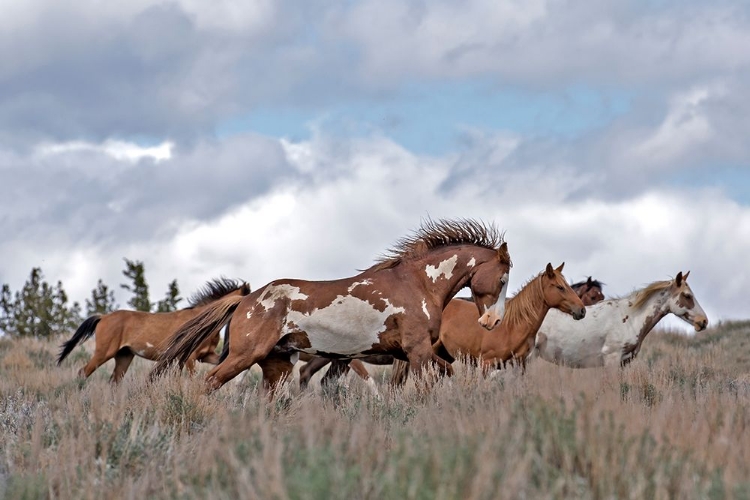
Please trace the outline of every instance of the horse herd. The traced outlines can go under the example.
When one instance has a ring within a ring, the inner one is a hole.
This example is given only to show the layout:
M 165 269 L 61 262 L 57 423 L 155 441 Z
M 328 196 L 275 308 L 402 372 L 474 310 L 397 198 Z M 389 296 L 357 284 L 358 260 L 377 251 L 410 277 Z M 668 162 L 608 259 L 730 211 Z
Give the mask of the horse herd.
M 514 297 L 505 299 L 512 262 L 503 234 L 493 225 L 470 219 L 425 221 L 411 236 L 402 239 L 374 265 L 353 277 L 330 281 L 276 280 L 252 292 L 248 284 L 222 278 L 209 282 L 190 302 L 190 307 L 172 313 L 151 313 L 123 310 L 87 318 L 60 350 L 58 365 L 81 343 L 96 333 L 95 353 L 78 374 L 86 378 L 112 357 L 116 361 L 111 381 L 121 381 L 135 355 L 158 361 L 151 373 L 152 381 L 176 362 L 193 372 L 196 360 L 217 365 L 205 375 L 208 389 L 215 390 L 256 363 L 262 369 L 264 386 L 271 390 L 288 377 L 299 358 L 308 362 L 300 371 L 300 384 L 305 387 L 314 373 L 332 362 L 323 382 L 328 383 L 351 368 L 375 387 L 362 362 L 394 364 L 393 383 L 403 385 L 410 371 L 418 376 L 429 363 L 442 375 L 452 375 L 452 361 L 463 356 L 481 365 L 485 372 L 514 362 L 524 366 L 531 355 L 575 369 L 629 363 L 638 353 L 645 337 L 663 317 L 671 313 L 693 325 L 697 331 L 707 328 L 708 320 L 687 282 L 689 273 L 678 273 L 674 279 L 652 283 L 621 298 L 604 300 L 601 283 L 592 279 L 570 286 L 562 275 L 563 264 L 555 268 L 550 264 L 526 283 Z M 471 290 L 471 300 L 453 298 L 464 286 Z M 227 327 L 222 354 L 216 354 L 222 328 Z

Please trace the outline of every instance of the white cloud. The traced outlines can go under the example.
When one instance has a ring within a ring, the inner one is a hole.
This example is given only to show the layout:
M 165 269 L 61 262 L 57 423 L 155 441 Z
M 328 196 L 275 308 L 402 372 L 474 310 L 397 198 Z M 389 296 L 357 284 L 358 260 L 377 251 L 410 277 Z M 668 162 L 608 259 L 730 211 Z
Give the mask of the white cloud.
M 116 160 L 121 161 L 137 162 L 145 158 L 149 158 L 157 162 L 168 160 L 172 157 L 172 150 L 175 144 L 170 141 L 165 141 L 156 146 L 141 146 L 137 144 L 129 142 L 110 139 L 98 144 L 81 141 L 74 141 L 41 145 L 37 149 L 37 154 L 41 156 L 63 155 L 67 153 L 86 152 L 102 153 Z

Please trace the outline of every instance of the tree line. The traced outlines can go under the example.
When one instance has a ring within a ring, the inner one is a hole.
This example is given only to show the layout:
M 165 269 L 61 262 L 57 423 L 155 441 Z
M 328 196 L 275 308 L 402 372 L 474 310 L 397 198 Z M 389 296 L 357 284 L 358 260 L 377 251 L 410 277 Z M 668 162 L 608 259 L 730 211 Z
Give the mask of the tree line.
M 48 337 L 60 334 L 69 334 L 77 328 L 84 318 L 96 314 L 107 314 L 120 308 L 115 299 L 114 291 L 100 279 L 85 302 L 85 312 L 78 301 L 71 302 L 60 281 L 53 285 L 47 282 L 40 267 L 33 267 L 28 279 L 20 290 L 13 292 L 8 284 L 3 284 L 0 293 L 0 331 L 11 337 L 31 336 L 36 337 Z M 125 259 L 125 268 L 122 272 L 128 282 L 119 285 L 132 294 L 126 305 L 135 310 L 150 312 L 170 312 L 178 309 L 178 303 L 182 300 L 176 279 L 170 282 L 164 298 L 154 303 L 150 301 L 148 284 L 145 277 L 144 262 Z

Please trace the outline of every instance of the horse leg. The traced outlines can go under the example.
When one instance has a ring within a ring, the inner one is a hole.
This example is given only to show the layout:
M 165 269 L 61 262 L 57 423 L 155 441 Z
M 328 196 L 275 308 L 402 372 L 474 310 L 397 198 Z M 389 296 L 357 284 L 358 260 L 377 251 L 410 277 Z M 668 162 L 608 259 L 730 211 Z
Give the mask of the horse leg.
M 409 370 L 409 362 L 398 359 L 394 359 L 392 371 L 391 385 L 395 387 L 399 386 L 403 386 L 406 382 L 408 378 Z
M 357 375 L 365 381 L 372 392 L 374 396 L 380 398 L 380 394 L 378 390 L 374 380 L 369 374 L 364 364 L 361 360 L 357 359 L 352 359 L 349 364 L 349 368 L 354 371 Z
M 199 361 L 205 363 L 216 365 L 220 362 L 220 355 L 217 354 L 213 352 L 208 354 L 207 354 L 199 358 Z
M 119 350 L 119 345 L 113 345 L 111 346 L 103 341 L 100 342 L 97 336 L 97 342 L 93 356 L 85 366 L 78 371 L 78 376 L 84 379 L 90 377 L 93 372 L 99 367 L 117 355 Z
M 328 371 L 323 378 L 321 382 L 321 386 L 330 386 L 331 384 L 335 384 L 338 379 L 344 376 L 348 373 L 350 360 L 332 360 L 331 365 Z
M 294 365 L 290 360 L 290 356 L 275 356 L 270 358 L 266 358 L 258 362 L 263 372 L 263 386 L 268 392 L 269 399 L 273 399 L 278 388 L 282 384 L 291 376 Z
M 273 348 L 279 338 L 280 323 L 276 321 L 270 326 L 268 320 L 254 326 L 252 331 L 244 335 L 235 335 L 225 359 L 208 372 L 205 378 L 209 392 L 217 389 L 246 369 L 266 358 Z
M 315 357 L 305 364 L 300 370 L 300 388 L 303 390 L 307 388 L 312 377 L 321 369 L 331 362 L 329 358 Z
M 115 354 L 115 368 L 110 378 L 110 382 L 115 384 L 119 383 L 127 371 L 131 363 L 135 356 L 129 348 L 123 348 Z

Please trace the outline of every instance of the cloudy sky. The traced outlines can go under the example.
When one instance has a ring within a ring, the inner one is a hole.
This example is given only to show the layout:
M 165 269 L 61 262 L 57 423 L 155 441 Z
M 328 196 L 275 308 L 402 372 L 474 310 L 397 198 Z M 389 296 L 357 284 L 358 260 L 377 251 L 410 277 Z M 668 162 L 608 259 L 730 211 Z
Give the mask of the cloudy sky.
M 176 277 L 185 296 L 214 276 L 242 277 L 256 287 L 276 278 L 329 279 L 353 275 L 427 217 L 478 217 L 505 229 L 514 264 L 510 288 L 517 288 L 547 264 L 563 262 L 570 282 L 591 275 L 607 283 L 606 295 L 623 294 L 646 283 L 689 270 L 692 288 L 712 320 L 749 317 L 750 233 L 750 7 L 746 2 L 665 0 L 574 2 L 562 0 L 466 1 L 353 0 L 265 1 L 134 0 L 125 2 L 26 0 L 22 2 L 0 0 L 0 235 L 0 281 L 20 289 L 33 266 L 41 266 L 48 281 L 62 281 L 71 298 L 83 302 L 100 278 L 116 289 L 122 281 L 123 257 L 144 261 L 153 301 L 161 298 L 169 281 Z M 128 297 L 118 289 L 121 306 Z

